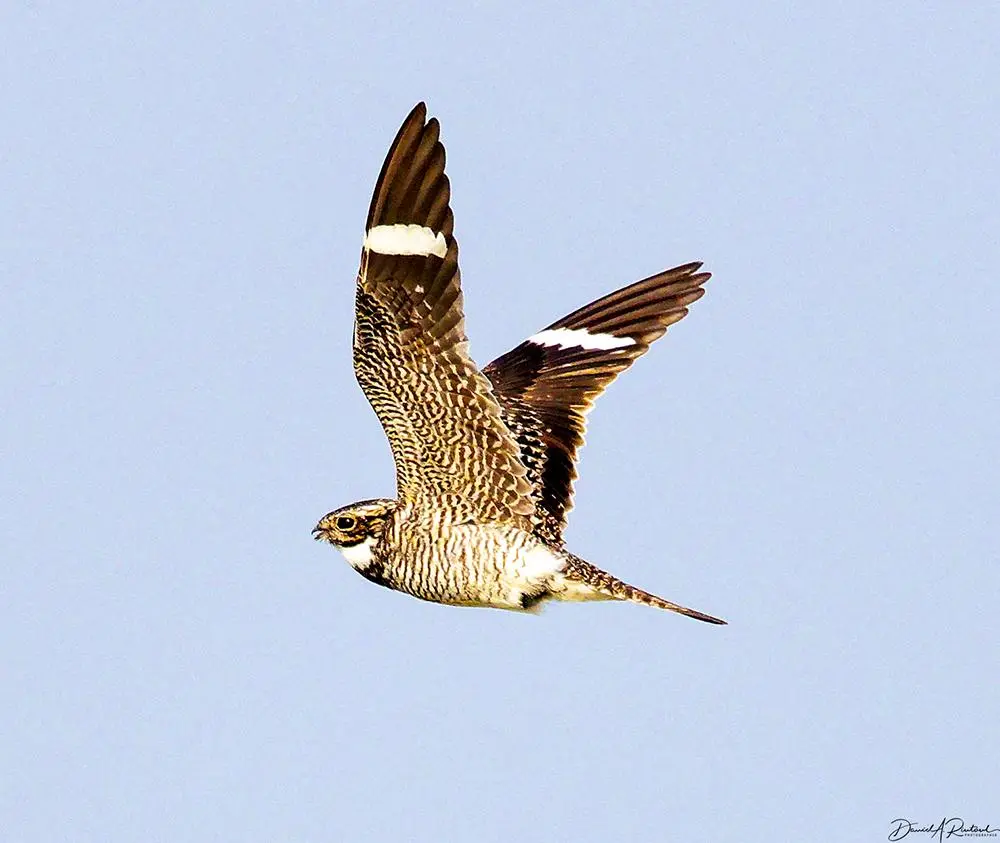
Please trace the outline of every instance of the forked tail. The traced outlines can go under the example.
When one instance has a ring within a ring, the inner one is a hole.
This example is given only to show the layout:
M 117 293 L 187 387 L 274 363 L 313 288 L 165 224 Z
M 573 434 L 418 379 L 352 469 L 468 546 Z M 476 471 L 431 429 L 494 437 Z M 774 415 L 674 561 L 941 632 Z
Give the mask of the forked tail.
M 675 612 L 708 623 L 724 625 L 728 622 L 721 619 L 669 601 L 633 586 L 619 579 L 575 555 L 567 554 L 570 558 L 566 571 L 566 576 L 583 582 L 612 599 L 625 600 Z

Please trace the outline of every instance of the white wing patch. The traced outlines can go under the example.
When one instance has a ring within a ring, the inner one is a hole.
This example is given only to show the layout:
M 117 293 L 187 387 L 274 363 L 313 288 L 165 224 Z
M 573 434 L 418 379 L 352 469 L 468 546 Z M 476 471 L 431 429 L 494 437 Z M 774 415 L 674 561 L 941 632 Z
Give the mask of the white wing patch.
M 556 328 L 542 331 L 528 338 L 528 342 L 546 346 L 554 346 L 564 349 L 575 348 L 582 348 L 586 350 L 608 350 L 630 346 L 635 344 L 635 340 L 629 337 L 619 337 L 611 334 L 601 333 L 591 333 L 585 329 Z
M 366 234 L 363 244 L 364 248 L 377 253 L 389 255 L 415 255 L 424 256 L 435 255 L 444 259 L 447 253 L 447 242 L 443 233 L 434 231 L 430 228 L 416 224 L 375 225 Z

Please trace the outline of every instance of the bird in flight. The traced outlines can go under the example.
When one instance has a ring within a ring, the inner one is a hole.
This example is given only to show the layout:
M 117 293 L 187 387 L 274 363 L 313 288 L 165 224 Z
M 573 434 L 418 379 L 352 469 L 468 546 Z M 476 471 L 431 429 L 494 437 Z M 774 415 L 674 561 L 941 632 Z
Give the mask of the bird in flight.
M 583 442 L 586 416 L 599 394 L 702 296 L 709 276 L 694 262 L 666 270 L 612 293 L 554 322 L 480 370 L 469 357 L 449 183 L 438 121 L 419 103 L 403 122 L 383 164 L 368 213 L 356 290 L 353 360 L 356 376 L 388 438 L 396 468 L 397 496 L 356 502 L 326 514 L 313 531 L 315 538 L 335 545 L 362 576 L 377 584 L 440 604 L 537 611 L 545 601 L 623 600 L 665 609 L 718 625 L 725 621 L 638 589 L 566 550 L 562 534 L 572 502 L 576 455 Z

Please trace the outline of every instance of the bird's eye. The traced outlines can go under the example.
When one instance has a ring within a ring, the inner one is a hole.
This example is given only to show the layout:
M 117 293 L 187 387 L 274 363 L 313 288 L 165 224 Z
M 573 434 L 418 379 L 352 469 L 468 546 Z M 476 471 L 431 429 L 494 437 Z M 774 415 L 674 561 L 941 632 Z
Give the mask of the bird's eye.
M 336 523 L 337 529 L 343 531 L 347 531 L 351 530 L 355 527 L 356 519 L 350 516 L 341 516 L 337 518 Z

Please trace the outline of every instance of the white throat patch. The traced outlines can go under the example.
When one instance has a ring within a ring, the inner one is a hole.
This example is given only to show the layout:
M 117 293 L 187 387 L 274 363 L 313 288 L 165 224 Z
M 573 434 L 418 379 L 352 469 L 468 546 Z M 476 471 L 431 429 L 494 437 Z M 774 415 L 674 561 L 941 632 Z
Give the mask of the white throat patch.
M 369 536 L 362 542 L 358 544 L 350 546 L 344 546 L 339 548 L 342 554 L 351 566 L 357 570 L 365 570 L 371 563 L 373 558 L 372 549 L 376 541 L 375 537 Z

